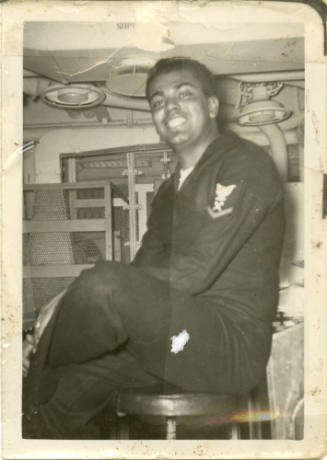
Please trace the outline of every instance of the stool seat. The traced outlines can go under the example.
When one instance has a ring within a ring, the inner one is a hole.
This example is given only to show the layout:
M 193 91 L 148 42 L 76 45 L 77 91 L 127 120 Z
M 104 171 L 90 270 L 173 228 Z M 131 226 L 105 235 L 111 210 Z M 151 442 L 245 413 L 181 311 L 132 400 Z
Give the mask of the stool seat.
M 178 416 L 215 415 L 223 416 L 226 414 L 232 414 L 243 410 L 247 410 L 248 396 L 243 398 L 227 395 L 223 395 L 207 393 L 156 393 L 148 389 L 134 390 L 132 391 L 125 391 L 120 393 L 117 398 L 117 410 L 118 414 L 135 415 Z
M 153 386 L 127 390 L 123 390 L 117 394 L 116 405 L 116 411 L 119 421 L 119 430 L 118 435 L 120 439 L 129 439 L 129 435 L 128 416 L 155 416 L 164 417 L 166 422 L 166 439 L 176 439 L 176 418 L 186 416 L 215 416 L 215 423 L 218 425 L 226 425 L 229 427 L 230 439 L 240 439 L 239 419 L 236 415 L 251 414 L 251 395 L 247 394 L 235 396 L 226 394 L 200 393 L 190 392 L 181 392 L 180 388 L 165 385 L 164 387 Z M 249 418 L 249 430 L 253 433 L 253 424 Z

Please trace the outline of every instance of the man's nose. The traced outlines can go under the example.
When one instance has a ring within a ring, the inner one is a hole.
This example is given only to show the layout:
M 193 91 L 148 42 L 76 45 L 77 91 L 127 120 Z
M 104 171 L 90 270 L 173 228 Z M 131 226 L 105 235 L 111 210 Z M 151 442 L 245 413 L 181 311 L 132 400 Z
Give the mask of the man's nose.
M 166 102 L 166 111 L 169 112 L 173 111 L 174 110 L 179 107 L 178 100 L 177 101 L 176 97 L 172 96 L 173 97 L 169 97 Z

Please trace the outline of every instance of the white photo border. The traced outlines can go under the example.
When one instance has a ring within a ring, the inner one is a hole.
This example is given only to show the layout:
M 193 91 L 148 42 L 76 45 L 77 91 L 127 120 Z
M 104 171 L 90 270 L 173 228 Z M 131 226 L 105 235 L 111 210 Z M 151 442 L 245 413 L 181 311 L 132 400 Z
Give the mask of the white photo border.
M 300 3 L 266 2 L 176 2 L 170 1 L 148 2 L 20 1 L 16 1 L 1 4 L 2 28 L 2 172 L 2 353 L 3 382 L 2 389 L 3 418 L 2 422 L 3 444 L 3 454 L 5 458 L 29 459 L 43 459 L 132 458 L 139 459 L 165 458 L 180 459 L 203 458 L 282 458 L 287 459 L 320 457 L 326 453 L 327 403 L 326 380 L 327 316 L 327 219 L 322 218 L 322 194 L 323 174 L 327 172 L 327 58 L 324 54 L 324 40 L 322 19 L 310 6 Z M 23 22 L 34 21 L 132 22 L 151 22 L 167 20 L 180 20 L 207 24 L 235 22 L 236 17 L 239 23 L 279 22 L 284 23 L 303 22 L 305 26 L 305 75 L 306 79 L 305 134 L 305 273 L 306 295 L 305 334 L 305 428 L 304 439 L 300 441 L 267 440 L 245 441 L 83 441 L 27 440 L 21 438 L 21 414 L 22 284 L 22 245 L 21 241 L 22 227 L 22 86 Z

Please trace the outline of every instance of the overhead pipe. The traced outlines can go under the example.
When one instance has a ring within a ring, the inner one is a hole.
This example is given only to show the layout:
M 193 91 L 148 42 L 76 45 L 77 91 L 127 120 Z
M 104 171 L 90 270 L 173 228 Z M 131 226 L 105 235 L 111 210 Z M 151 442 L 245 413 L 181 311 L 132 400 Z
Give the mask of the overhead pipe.
M 101 105 L 114 108 L 146 112 L 150 113 L 150 107 L 147 100 L 144 98 L 136 98 L 119 96 L 106 92 L 106 97 Z M 54 83 L 53 81 L 43 77 L 35 78 L 32 77 L 24 78 L 23 89 L 24 93 L 34 97 L 38 97 L 44 91 Z M 221 104 L 220 111 L 223 115 L 223 118 L 232 118 L 232 114 L 234 111 L 234 106 L 230 104 Z M 70 108 L 62 106 L 63 109 Z M 80 110 L 84 109 L 82 106 Z
M 134 110 L 139 111 L 150 112 L 150 107 L 147 100 L 144 98 L 129 98 L 112 94 L 108 94 L 106 91 L 106 98 L 102 104 L 102 105 L 111 107 L 116 108 L 123 108 L 129 110 Z
M 112 94 L 105 90 L 106 98 L 101 105 L 108 107 L 146 112 L 150 112 L 150 108 L 148 102 L 145 98 L 129 98 Z M 50 86 L 56 83 L 54 81 L 44 77 L 35 77 L 31 76 L 23 79 L 23 92 L 35 98 L 37 97 Z M 230 104 L 220 104 L 220 113 L 223 119 L 233 119 L 234 106 Z
M 294 81 L 287 80 L 289 81 L 283 81 L 284 86 L 290 86 L 305 90 L 304 89 L 305 87 L 305 83 L 303 79 L 303 81 L 299 81 L 293 80 Z
M 101 127 L 106 128 L 111 126 L 118 127 L 127 125 L 126 119 L 118 119 L 114 120 L 111 120 L 105 123 L 99 122 L 57 122 L 39 123 L 25 124 L 23 129 L 34 129 L 53 128 L 57 129 L 58 128 L 64 128 L 97 127 Z M 135 125 L 152 125 L 152 120 L 148 119 L 143 119 L 134 121 Z
M 72 122 L 52 123 L 48 123 L 40 124 L 42 123 L 26 124 L 23 126 L 24 138 L 27 141 L 41 138 L 47 131 L 55 129 L 62 129 L 99 128 L 122 127 L 127 127 L 128 125 L 126 120 L 114 120 L 107 123 L 95 122 Z M 135 127 L 142 126 L 152 126 L 152 120 L 137 120 L 133 122 Z
M 40 76 L 40 74 L 38 74 L 30 70 L 24 68 L 23 71 L 23 77 L 26 78 L 39 78 Z
M 23 129 L 24 131 L 24 140 L 28 141 L 41 138 L 48 131 L 54 129 L 66 129 L 102 128 L 107 129 L 111 127 L 127 127 L 127 120 L 114 120 L 107 123 L 95 122 L 84 122 L 62 123 L 52 123 L 40 124 L 42 123 L 25 124 Z M 267 137 L 261 133 L 257 127 L 241 127 L 235 123 L 227 123 L 226 128 L 236 132 L 240 136 L 256 142 L 260 145 L 269 145 L 270 143 Z M 284 131 L 284 133 L 287 143 L 292 145 L 299 143 L 295 129 Z M 135 127 L 142 126 L 153 126 L 151 120 L 134 120 Z
M 229 75 L 230 79 L 231 78 L 239 81 L 252 83 L 261 82 L 284 81 L 286 80 L 293 81 L 300 80 L 304 80 L 305 76 L 304 71 L 289 71 L 271 72 L 267 72 L 252 74 L 239 74 Z
M 272 157 L 276 165 L 279 172 L 280 176 L 284 182 L 288 182 L 288 163 L 287 146 L 285 137 L 283 132 L 280 127 L 276 124 L 271 124 L 269 125 L 263 125 L 259 126 L 259 128 L 269 141 L 271 146 L 272 152 Z
M 34 98 L 39 97 L 42 92 L 55 83 L 54 81 L 49 79 L 45 77 L 35 77 L 31 76 L 26 78 L 25 76 L 23 79 L 23 92 L 28 95 L 33 97 Z
M 241 137 L 252 141 L 262 146 L 271 146 L 270 138 L 266 137 L 268 136 L 261 131 L 260 131 L 259 127 L 241 127 L 235 123 L 228 123 L 227 128 L 233 131 Z M 295 145 L 299 142 L 296 129 L 286 131 L 282 131 L 284 135 L 287 145 Z

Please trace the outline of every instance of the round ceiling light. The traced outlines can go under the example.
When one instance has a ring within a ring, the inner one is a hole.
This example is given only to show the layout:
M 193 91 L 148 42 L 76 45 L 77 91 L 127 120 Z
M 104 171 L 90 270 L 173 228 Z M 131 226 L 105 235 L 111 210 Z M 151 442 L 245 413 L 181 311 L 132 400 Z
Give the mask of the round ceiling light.
M 111 93 L 119 96 L 145 98 L 145 90 L 146 82 L 149 70 L 151 69 L 156 61 L 156 59 L 152 57 L 135 55 L 123 59 L 116 65 L 115 65 L 106 82 L 106 86 Z
M 100 105 L 104 100 L 106 96 L 101 90 L 91 85 L 85 84 L 72 84 L 66 85 L 56 84 L 49 87 L 41 93 L 41 99 L 48 104 L 59 108 L 80 109 L 84 109 Z
M 270 124 L 278 123 L 287 119 L 292 113 L 292 111 L 286 108 L 280 103 L 276 101 L 268 100 L 264 100 L 258 101 L 251 102 L 241 108 L 240 113 L 238 120 L 239 124 L 245 126 L 258 126 Z
M 281 122 L 292 116 L 292 111 L 287 108 L 281 103 L 270 98 L 277 95 L 283 86 L 282 82 L 261 82 L 253 83 L 241 82 L 240 87 L 241 97 L 240 104 L 240 112 L 238 118 L 238 123 L 243 126 L 262 126 Z M 244 99 L 245 103 L 241 104 Z

